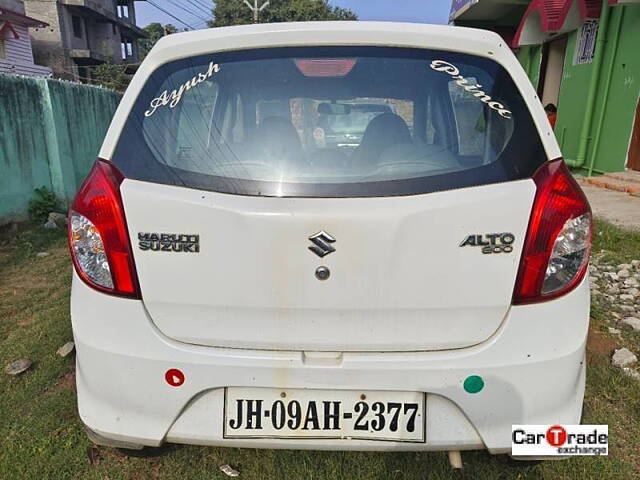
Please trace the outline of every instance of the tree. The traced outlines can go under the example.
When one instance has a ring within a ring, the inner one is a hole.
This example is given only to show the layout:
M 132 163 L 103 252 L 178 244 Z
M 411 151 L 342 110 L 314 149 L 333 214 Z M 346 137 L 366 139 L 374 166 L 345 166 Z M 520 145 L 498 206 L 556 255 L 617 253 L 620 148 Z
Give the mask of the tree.
M 91 77 L 93 82 L 108 88 L 118 91 L 124 91 L 127 87 L 130 81 L 130 76 L 125 73 L 126 66 L 121 64 L 108 63 L 104 63 L 91 69 Z
M 149 37 L 141 40 L 139 45 L 140 49 L 140 58 L 143 59 L 159 39 L 166 35 L 174 33 L 178 31 L 174 25 L 170 24 L 162 25 L 156 21 L 143 28 L 145 30 Z
M 268 7 L 260 13 L 260 23 L 267 23 L 309 21 L 350 20 L 357 20 L 357 16 L 352 10 L 331 6 L 327 0 L 270 0 Z M 251 10 L 245 5 L 243 0 L 216 0 L 212 11 L 214 20 L 207 23 L 211 27 L 217 27 L 244 24 L 249 24 L 253 22 Z M 259 5 L 265 1 L 261 0 Z

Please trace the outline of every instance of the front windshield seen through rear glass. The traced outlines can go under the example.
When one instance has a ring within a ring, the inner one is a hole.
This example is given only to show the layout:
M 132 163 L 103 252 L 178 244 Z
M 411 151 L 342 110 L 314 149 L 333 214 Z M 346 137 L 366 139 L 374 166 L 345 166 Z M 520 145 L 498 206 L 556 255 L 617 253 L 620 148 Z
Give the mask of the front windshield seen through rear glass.
M 538 134 L 523 99 L 507 72 L 493 60 L 465 54 L 418 49 L 371 47 L 294 47 L 213 53 L 167 63 L 153 72 L 139 95 L 123 129 L 112 160 L 130 178 L 235 194 L 278 196 L 366 196 L 405 195 L 528 177 L 545 159 Z

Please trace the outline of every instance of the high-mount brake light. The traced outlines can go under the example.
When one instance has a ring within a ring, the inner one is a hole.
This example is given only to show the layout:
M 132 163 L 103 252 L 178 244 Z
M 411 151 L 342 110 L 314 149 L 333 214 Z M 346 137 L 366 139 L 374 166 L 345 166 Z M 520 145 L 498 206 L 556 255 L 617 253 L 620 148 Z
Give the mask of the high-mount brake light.
M 351 59 L 347 58 L 343 59 L 327 59 L 296 59 L 295 64 L 302 74 L 307 77 L 343 77 L 349 74 L 357 62 L 357 59 Z
M 583 279 L 587 270 L 591 248 L 592 220 L 590 207 L 584 194 L 561 158 L 544 164 L 533 176 L 537 189 L 524 246 L 513 297 L 513 304 L 524 304 L 541 302 L 564 295 L 576 287 Z
M 76 271 L 82 280 L 93 288 L 110 294 L 140 299 L 140 291 L 127 229 L 125 216 L 119 189 L 124 177 L 110 162 L 98 159 L 75 197 L 69 215 L 69 241 L 71 254 Z

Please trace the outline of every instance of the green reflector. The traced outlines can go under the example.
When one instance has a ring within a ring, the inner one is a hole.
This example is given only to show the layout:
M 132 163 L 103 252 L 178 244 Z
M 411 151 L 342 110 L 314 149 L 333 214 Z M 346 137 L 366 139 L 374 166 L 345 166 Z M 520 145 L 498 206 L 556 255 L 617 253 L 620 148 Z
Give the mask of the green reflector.
M 466 378 L 463 385 L 465 392 L 473 394 L 480 392 L 484 387 L 484 382 L 481 376 L 473 375 Z

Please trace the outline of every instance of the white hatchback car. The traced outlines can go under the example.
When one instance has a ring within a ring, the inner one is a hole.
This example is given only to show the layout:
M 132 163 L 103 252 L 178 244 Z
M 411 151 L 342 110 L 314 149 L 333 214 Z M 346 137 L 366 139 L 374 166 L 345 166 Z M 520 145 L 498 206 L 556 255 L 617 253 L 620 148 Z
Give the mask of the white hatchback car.
M 332 22 L 229 27 L 177 34 L 162 38 L 145 59 L 120 103 L 95 165 L 76 197 L 70 213 L 70 242 L 74 266 L 71 311 L 76 346 L 79 413 L 94 442 L 129 448 L 160 445 L 166 442 L 243 447 L 344 450 L 445 450 L 487 449 L 491 453 L 510 453 L 512 424 L 574 424 L 580 421 L 585 381 L 585 346 L 589 315 L 589 289 L 585 277 L 591 245 L 591 213 L 585 197 L 569 173 L 535 91 L 508 46 L 495 33 L 471 29 L 413 24 Z M 350 104 L 382 104 L 391 105 L 372 116 L 358 144 L 327 142 L 318 118 L 333 115 L 342 126 L 353 120 Z

